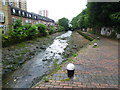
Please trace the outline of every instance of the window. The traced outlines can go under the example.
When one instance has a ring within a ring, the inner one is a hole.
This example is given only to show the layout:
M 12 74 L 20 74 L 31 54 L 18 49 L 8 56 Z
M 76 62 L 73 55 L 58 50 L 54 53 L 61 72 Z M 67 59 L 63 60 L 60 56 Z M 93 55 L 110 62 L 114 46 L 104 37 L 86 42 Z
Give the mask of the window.
M 28 18 L 28 14 L 27 12 L 27 16 Z
M 31 17 L 31 15 L 29 14 L 30 19 Z
M 30 21 L 26 20 L 26 24 L 30 23 L 28 22 Z
M 4 20 L 4 16 L 5 17 L 3 12 L 1 10 L 0 12 L 0 22 L 5 22 Z
M 23 17 L 25 14 L 23 11 L 22 13 Z
M 2 5 L 6 5 L 6 1 L 4 0 L 2 0 Z
M 15 9 L 12 9 L 13 13 L 15 14 L 16 13 Z
M 19 11 L 19 15 L 21 15 L 21 11 Z

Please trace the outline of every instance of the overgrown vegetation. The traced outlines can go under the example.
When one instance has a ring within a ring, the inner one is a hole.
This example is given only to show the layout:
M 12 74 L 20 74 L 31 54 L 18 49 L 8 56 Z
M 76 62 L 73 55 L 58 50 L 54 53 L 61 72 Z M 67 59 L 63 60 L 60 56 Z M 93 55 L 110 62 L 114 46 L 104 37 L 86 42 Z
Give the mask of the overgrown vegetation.
M 66 31 L 69 30 L 69 20 L 66 18 L 62 18 L 58 20 L 58 24 L 63 27 L 64 27 L 64 28 Z
M 34 39 L 34 38 L 39 37 L 48 36 L 46 35 L 52 34 L 56 32 L 62 31 L 65 29 L 61 26 L 56 27 L 54 26 L 47 26 L 43 24 L 39 24 L 33 25 L 30 24 L 22 25 L 22 21 L 21 19 L 17 19 L 12 25 L 14 25 L 11 27 L 13 27 L 10 31 L 8 35 L 2 34 L 2 47 L 6 47 L 14 44 L 22 42 L 22 41 Z
M 45 82 L 49 82 L 49 78 L 50 77 L 46 76 L 44 77 L 43 78 L 44 83 Z
M 103 27 L 110 28 L 114 30 L 113 35 L 112 33 L 110 37 L 116 37 L 116 33 L 120 34 L 120 25 L 119 27 L 120 23 L 120 2 L 88 2 L 87 4 L 87 8 L 83 10 L 80 14 L 73 18 L 71 22 L 73 30 L 74 29 L 87 30 L 87 28 L 92 28 L 93 31 L 91 32 L 95 34 L 100 34 L 101 28 Z
M 80 31 L 77 32 L 82 35 L 82 36 L 90 41 L 91 41 L 95 40 L 92 38 Z

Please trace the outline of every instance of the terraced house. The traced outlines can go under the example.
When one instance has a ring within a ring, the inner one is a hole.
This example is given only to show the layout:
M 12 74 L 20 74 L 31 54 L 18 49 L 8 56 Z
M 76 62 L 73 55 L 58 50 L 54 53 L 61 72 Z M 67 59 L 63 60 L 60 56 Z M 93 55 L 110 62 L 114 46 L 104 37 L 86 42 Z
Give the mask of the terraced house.
M 12 28 L 12 23 L 16 21 L 16 19 L 22 19 L 22 24 L 25 25 L 23 24 L 28 24 L 28 23 L 33 25 L 34 24 L 39 24 L 39 23 L 47 25 L 55 25 L 55 24 L 54 20 L 51 19 L 40 15 L 38 14 L 32 13 L 27 11 L 27 7 L 26 0 L 0 0 L 0 29 L 1 27 L 3 31 L 1 32 L 5 34 L 8 33 L 10 28 Z

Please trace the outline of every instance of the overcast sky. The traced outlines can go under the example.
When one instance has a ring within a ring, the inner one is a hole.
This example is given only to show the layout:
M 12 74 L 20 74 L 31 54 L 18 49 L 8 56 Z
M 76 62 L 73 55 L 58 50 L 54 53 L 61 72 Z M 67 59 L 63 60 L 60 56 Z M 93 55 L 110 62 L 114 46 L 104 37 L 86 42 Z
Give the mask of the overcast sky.
M 86 8 L 87 0 L 27 0 L 27 9 L 29 12 L 33 12 L 38 14 L 38 11 L 41 10 L 48 10 L 48 17 L 56 21 L 61 18 L 64 17 L 68 18 L 70 20 L 77 15 L 85 8 Z

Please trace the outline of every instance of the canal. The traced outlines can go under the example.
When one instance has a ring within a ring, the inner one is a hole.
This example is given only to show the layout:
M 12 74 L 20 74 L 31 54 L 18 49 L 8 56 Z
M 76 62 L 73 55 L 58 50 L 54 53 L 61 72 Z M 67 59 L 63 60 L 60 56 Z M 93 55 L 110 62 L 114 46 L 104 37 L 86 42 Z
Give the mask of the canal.
M 63 63 L 62 62 L 64 59 L 65 61 L 65 58 L 63 54 L 65 51 L 66 46 L 67 48 L 69 41 L 70 36 L 71 38 L 72 32 L 73 31 L 69 31 L 55 38 L 52 44 L 48 46 L 45 50 L 41 52 L 33 58 L 25 63 L 26 64 L 23 64 L 21 68 L 15 71 L 6 78 L 3 82 L 4 82 L 3 84 L 3 88 L 29 88 L 31 87 L 40 80 L 41 80 L 41 78 L 45 75 L 49 74 L 49 72 L 52 68 L 53 70 L 53 65 L 55 60 L 57 60 L 57 64 Z

